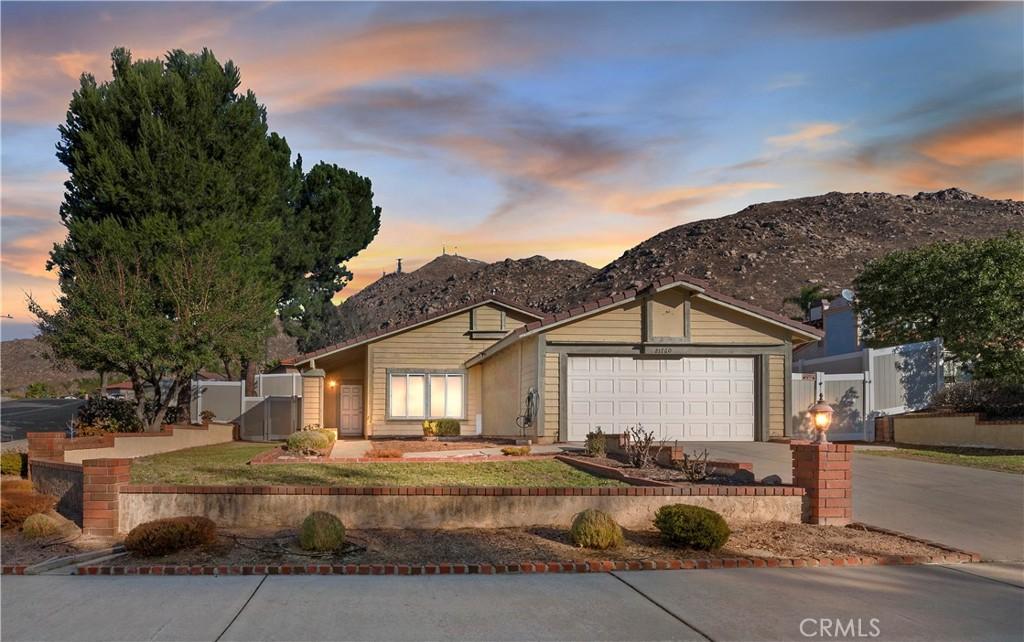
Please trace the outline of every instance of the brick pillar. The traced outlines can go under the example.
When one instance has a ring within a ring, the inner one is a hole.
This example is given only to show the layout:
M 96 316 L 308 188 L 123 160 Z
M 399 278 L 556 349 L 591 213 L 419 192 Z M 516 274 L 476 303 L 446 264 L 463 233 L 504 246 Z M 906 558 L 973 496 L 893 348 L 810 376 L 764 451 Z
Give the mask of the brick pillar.
M 890 416 L 880 416 L 875 418 L 875 433 L 874 438 L 875 442 L 886 443 L 892 443 L 894 439 L 893 432 L 893 418 Z
M 793 485 L 805 488 L 807 500 L 804 521 L 811 524 L 834 525 L 846 525 L 852 521 L 852 465 L 853 446 L 848 444 L 824 444 L 801 442 L 793 442 L 791 446 L 793 465 Z
M 114 459 L 88 459 L 82 462 L 83 470 L 83 517 L 82 526 L 83 534 L 110 537 L 117 536 L 119 528 L 119 497 L 120 487 L 128 483 L 130 479 L 131 459 L 124 458 Z
M 302 373 L 302 411 L 301 416 L 302 422 L 299 428 L 309 425 L 315 424 L 322 428 L 324 424 L 324 382 L 325 372 L 320 369 L 311 369 Z
M 51 459 L 63 461 L 64 442 L 67 440 L 62 432 L 27 432 L 28 448 L 28 455 L 29 459 Z

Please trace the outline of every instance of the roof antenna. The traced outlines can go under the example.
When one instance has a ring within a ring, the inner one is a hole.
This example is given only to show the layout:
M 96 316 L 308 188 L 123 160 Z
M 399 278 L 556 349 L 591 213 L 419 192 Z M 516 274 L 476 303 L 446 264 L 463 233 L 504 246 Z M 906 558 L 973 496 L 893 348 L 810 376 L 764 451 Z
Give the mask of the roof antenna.
M 401 274 L 402 272 L 402 258 L 398 258 L 397 261 L 397 265 L 396 274 Z
M 443 244 L 442 249 L 442 256 L 448 255 L 447 254 L 446 248 Z

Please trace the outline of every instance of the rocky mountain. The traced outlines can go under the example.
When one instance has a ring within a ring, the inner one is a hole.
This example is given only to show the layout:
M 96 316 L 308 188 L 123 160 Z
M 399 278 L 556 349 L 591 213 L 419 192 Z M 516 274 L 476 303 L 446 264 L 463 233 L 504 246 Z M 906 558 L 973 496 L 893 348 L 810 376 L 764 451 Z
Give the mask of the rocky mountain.
M 341 326 L 341 335 L 330 339 L 338 341 L 367 332 L 397 325 L 414 318 L 452 308 L 491 295 L 502 297 L 530 307 L 549 312 L 559 309 L 569 288 L 581 282 L 595 272 L 595 268 L 574 260 L 552 260 L 539 256 L 516 260 L 508 259 L 490 264 L 461 256 L 441 255 L 414 271 L 388 274 L 345 301 L 338 309 Z
M 81 387 L 92 388 L 99 384 L 99 377 L 97 373 L 73 368 L 57 366 L 47 357 L 48 349 L 37 339 L 18 339 L 0 342 L 0 369 L 2 393 L 5 397 L 23 395 L 28 384 L 39 382 L 44 383 L 56 394 L 60 395 L 77 393 Z
M 867 261 L 899 249 L 911 248 L 935 242 L 995 237 L 1013 230 L 1024 231 L 1024 202 L 1009 200 L 991 200 L 954 188 L 911 196 L 882 193 L 837 193 L 752 205 L 733 215 L 685 224 L 667 230 L 643 242 L 570 289 L 562 306 L 569 306 L 635 287 L 663 276 L 684 273 L 710 281 L 715 289 L 774 311 L 797 314 L 796 308 L 785 309 L 782 299 L 797 294 L 802 286 L 816 283 L 835 293 L 848 286 Z

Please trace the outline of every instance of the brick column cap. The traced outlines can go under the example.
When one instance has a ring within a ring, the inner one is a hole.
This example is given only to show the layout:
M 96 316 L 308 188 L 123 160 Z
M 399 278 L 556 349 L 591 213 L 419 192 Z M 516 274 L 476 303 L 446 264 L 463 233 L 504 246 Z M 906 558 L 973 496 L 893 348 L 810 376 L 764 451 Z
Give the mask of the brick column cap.
M 311 377 L 325 378 L 326 374 L 324 370 L 317 368 L 311 369 L 302 372 L 302 377 Z

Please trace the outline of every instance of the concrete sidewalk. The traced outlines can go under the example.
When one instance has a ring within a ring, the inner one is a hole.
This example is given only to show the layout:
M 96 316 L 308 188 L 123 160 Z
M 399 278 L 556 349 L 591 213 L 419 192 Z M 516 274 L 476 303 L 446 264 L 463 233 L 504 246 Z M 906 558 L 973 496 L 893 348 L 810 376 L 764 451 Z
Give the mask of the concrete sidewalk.
M 953 566 L 634 572 L 602 574 L 398 577 L 293 576 L 251 577 L 113 577 L 5 576 L 2 580 L 2 620 L 4 641 L 39 640 L 98 641 L 157 640 L 804 640 L 825 621 L 855 622 L 866 633 L 877 627 L 879 640 L 1010 640 L 1024 637 L 1022 566 Z

